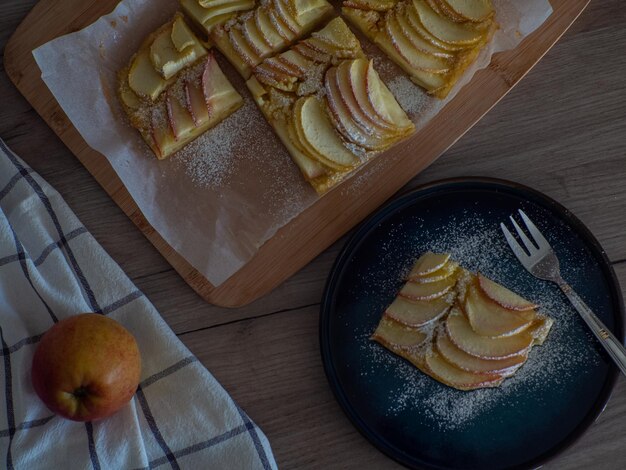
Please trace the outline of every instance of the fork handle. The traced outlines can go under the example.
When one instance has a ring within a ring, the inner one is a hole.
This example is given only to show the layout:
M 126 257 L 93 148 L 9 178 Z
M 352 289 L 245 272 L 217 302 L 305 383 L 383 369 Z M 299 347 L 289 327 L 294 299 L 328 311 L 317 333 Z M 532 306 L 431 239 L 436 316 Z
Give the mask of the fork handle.
M 607 328 L 603 323 L 593 312 L 571 287 L 564 281 L 560 281 L 559 286 L 579 313 L 589 327 L 624 375 L 626 375 L 626 350 L 622 344 Z

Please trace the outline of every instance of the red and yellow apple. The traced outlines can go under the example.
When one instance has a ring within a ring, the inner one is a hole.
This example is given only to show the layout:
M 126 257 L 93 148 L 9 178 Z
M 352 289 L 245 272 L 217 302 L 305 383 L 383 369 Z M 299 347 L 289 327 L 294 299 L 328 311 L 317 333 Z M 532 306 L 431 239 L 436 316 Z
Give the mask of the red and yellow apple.
M 60 321 L 48 330 L 43 336 L 35 352 L 32 365 L 32 382 L 37 395 L 51 411 L 65 418 L 76 421 L 94 421 L 111 415 L 120 409 L 131 399 L 138 387 L 141 368 L 141 359 L 139 349 L 134 337 L 118 322 L 100 314 L 80 314 Z

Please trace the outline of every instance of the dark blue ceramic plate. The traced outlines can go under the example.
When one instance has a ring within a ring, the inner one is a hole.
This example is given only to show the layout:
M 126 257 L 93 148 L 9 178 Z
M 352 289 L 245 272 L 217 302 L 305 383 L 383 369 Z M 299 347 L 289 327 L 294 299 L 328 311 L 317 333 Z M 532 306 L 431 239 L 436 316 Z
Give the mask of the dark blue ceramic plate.
M 616 277 L 600 245 L 582 223 L 558 203 L 531 189 L 500 180 L 466 179 L 434 183 L 396 199 L 365 222 L 349 240 L 336 262 L 326 288 L 321 311 L 320 326 L 321 351 L 327 377 L 339 403 L 359 431 L 383 452 L 408 467 L 427 469 L 527 469 L 537 467 L 575 441 L 597 417 L 608 400 L 618 372 L 557 287 L 536 279 L 524 270 L 506 244 L 498 225 L 521 208 L 528 214 L 552 244 L 561 261 L 563 275 L 617 337 L 623 338 L 623 305 Z M 418 255 L 427 250 L 448 251 L 467 268 L 480 271 L 541 305 L 556 321 L 545 345 L 533 349 L 528 364 L 499 388 L 467 392 L 456 391 L 433 380 L 369 339 L 386 307 L 395 296 L 404 276 Z

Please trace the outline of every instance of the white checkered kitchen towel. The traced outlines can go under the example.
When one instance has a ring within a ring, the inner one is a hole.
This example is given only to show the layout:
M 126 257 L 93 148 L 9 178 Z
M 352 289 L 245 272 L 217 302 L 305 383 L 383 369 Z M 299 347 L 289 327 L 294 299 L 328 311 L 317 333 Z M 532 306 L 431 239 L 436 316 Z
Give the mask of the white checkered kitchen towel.
M 83 227 L 56 191 L 29 168 L 0 141 L 0 337 L 3 359 L 0 363 L 0 469 L 131 469 L 135 468 L 210 469 L 271 469 L 276 467 L 268 441 L 261 431 L 232 400 L 211 375 L 175 336 L 151 304 Z M 30 374 L 32 356 L 42 334 L 58 320 L 82 312 L 99 312 L 120 322 L 136 336 L 142 355 L 142 379 L 139 389 L 129 404 L 112 417 L 91 423 L 72 422 L 55 416 L 46 408 L 33 391 Z

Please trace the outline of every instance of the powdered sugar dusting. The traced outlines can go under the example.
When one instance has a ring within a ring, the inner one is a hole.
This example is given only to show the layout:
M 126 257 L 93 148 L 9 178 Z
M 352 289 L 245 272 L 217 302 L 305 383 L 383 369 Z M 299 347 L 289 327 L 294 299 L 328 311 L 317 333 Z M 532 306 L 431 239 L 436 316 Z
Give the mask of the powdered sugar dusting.
M 579 374 L 597 365 L 599 360 L 591 344 L 586 348 L 571 342 L 573 330 L 580 327 L 579 320 L 556 286 L 549 283 L 525 282 L 511 268 L 511 263 L 517 263 L 503 239 L 499 227 L 475 214 L 466 211 L 459 219 L 451 218 L 446 225 L 435 229 L 423 229 L 410 245 L 412 252 L 403 256 L 406 263 L 399 278 L 381 282 L 375 272 L 360 273 L 363 282 L 372 293 L 384 291 L 393 293 L 418 257 L 425 251 L 450 252 L 453 259 L 469 270 L 481 272 L 541 306 L 539 312 L 551 316 L 555 321 L 545 343 L 534 347 L 527 362 L 513 377 L 506 379 L 500 387 L 463 392 L 444 386 L 433 387 L 433 380 L 405 361 L 369 339 L 370 333 L 361 325 L 355 326 L 355 335 L 366 366 L 361 371 L 361 376 L 368 381 L 385 373 L 401 378 L 389 392 L 387 415 L 394 416 L 417 407 L 421 410 L 428 420 L 428 424 L 444 432 L 463 428 L 494 408 L 502 409 L 516 406 L 516 397 L 541 391 L 547 382 L 558 387 L 574 374 Z M 407 236 L 401 222 L 389 229 L 387 240 L 380 248 L 382 257 L 396 258 L 398 250 L 406 250 L 407 240 L 399 238 Z M 562 264 L 567 266 L 567 275 L 573 278 L 580 274 L 575 261 L 560 254 Z M 410 224 L 420 224 L 420 220 L 415 219 Z M 385 305 L 380 308 L 381 316 Z
M 189 177 L 195 184 L 202 186 L 220 186 L 236 169 L 240 154 L 234 151 L 237 143 L 241 141 L 243 135 L 249 136 L 258 133 L 257 119 L 258 113 L 252 100 L 246 94 L 243 106 L 213 128 L 196 139 L 173 157 L 175 164 L 182 166 Z

